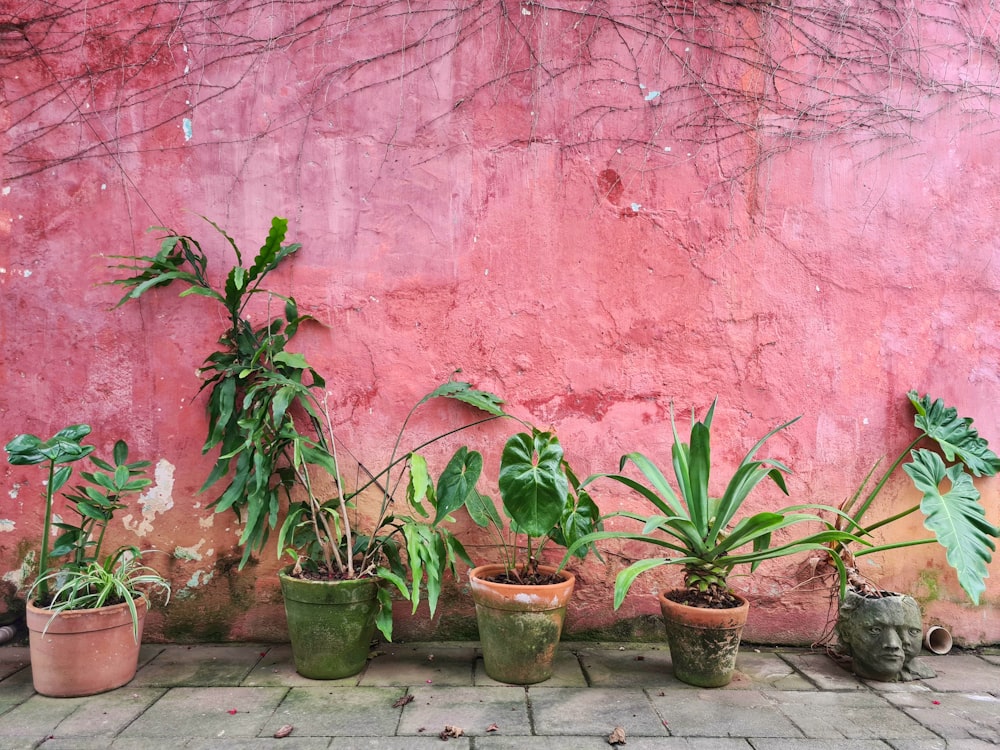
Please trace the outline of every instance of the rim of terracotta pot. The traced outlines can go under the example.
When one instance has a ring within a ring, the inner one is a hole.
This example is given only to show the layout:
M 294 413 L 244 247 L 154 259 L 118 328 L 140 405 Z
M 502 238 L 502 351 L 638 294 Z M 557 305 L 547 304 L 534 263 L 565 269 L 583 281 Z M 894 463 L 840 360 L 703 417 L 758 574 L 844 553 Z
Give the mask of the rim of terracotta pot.
M 29 631 L 51 634 L 65 634 L 112 629 L 127 623 L 132 628 L 132 616 L 127 602 L 98 608 L 92 608 L 56 611 L 28 602 L 26 606 L 26 623 Z M 142 618 L 148 609 L 148 599 L 140 593 L 134 600 L 138 620 Z M 93 626 L 96 621 L 100 623 L 99 627 Z
M 555 566 L 540 565 L 539 570 L 545 573 L 560 575 L 563 580 L 553 584 L 531 585 L 500 583 L 485 580 L 489 577 L 506 571 L 506 566 L 499 564 L 489 564 L 476 567 L 469 571 L 469 576 L 473 598 L 476 603 L 496 609 L 503 609 L 513 611 L 543 611 L 565 607 L 573 591 L 575 584 L 575 575 L 567 570 L 558 570 Z
M 738 607 L 715 609 L 689 606 L 669 599 L 667 595 L 674 592 L 683 591 L 683 589 L 670 589 L 659 592 L 658 598 L 663 616 L 674 615 L 673 619 L 682 618 L 685 623 L 693 627 L 711 628 L 734 627 L 739 627 L 746 623 L 749 609 L 749 601 L 744 597 L 737 594 L 732 594 L 742 603 Z

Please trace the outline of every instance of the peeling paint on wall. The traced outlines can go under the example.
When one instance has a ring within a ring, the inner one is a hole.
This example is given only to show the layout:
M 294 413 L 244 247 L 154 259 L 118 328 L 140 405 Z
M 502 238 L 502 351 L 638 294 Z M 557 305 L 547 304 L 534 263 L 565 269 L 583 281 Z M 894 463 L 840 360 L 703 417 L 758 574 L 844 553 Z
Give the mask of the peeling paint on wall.
M 176 598 L 183 600 L 193 595 L 195 589 L 207 585 L 214 577 L 214 570 L 196 570 L 189 579 L 181 590 L 177 592 Z
M 30 578 L 35 567 L 35 552 L 29 551 L 23 558 L 19 567 L 6 573 L 2 577 L 3 581 L 13 584 L 18 591 L 25 589 L 25 582 Z
M 156 465 L 154 473 L 154 485 L 138 499 L 142 507 L 142 518 L 134 520 L 134 514 L 124 515 L 123 520 L 125 527 L 142 538 L 153 530 L 153 522 L 157 514 L 164 513 L 174 506 L 172 495 L 175 467 L 163 458 Z
M 205 556 L 210 556 L 214 555 L 214 549 L 210 548 L 204 555 L 200 552 L 200 548 L 205 544 L 206 540 L 203 538 L 197 543 L 189 547 L 176 546 L 173 555 L 175 559 L 191 561 L 202 561 Z
M 0 519 L 0 532 L 13 532 L 16 526 L 14 521 L 7 519 Z

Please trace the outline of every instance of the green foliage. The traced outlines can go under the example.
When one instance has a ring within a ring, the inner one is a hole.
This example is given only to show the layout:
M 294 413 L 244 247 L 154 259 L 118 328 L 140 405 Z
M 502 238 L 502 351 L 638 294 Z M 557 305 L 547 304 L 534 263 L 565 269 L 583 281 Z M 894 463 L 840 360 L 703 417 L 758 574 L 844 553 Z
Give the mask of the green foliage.
M 475 524 L 489 530 L 510 574 L 521 577 L 535 573 L 542 549 L 549 542 L 566 547 L 599 528 L 597 507 L 580 485 L 564 457 L 563 449 L 556 435 L 532 427 L 530 432 L 518 432 L 507 440 L 501 456 L 498 484 L 504 513 L 509 521 L 506 525 L 493 500 L 475 488 L 483 467 L 482 454 L 461 447 L 440 477 L 435 491 L 428 494 L 438 516 L 454 512 L 464 507 Z M 522 536 L 527 558 L 520 565 L 517 559 Z M 579 545 L 575 552 L 580 557 L 585 556 L 591 545 Z M 431 485 L 429 478 L 418 477 L 420 485 Z M 471 563 L 463 549 L 459 556 Z M 416 486 L 411 473 L 411 487 Z
M 29 599 L 36 597 L 40 604 L 57 612 L 68 609 L 97 608 L 113 603 L 128 602 L 137 638 L 138 634 L 134 600 L 151 584 L 165 590 L 169 599 L 170 585 L 153 570 L 137 562 L 142 554 L 136 547 L 122 547 L 101 561 L 101 552 L 105 534 L 115 512 L 126 507 L 124 499 L 151 485 L 146 473 L 149 461 L 128 462 L 129 449 L 124 440 L 116 441 L 113 450 L 113 463 L 93 455 L 94 447 L 81 442 L 92 430 L 87 424 L 66 426 L 47 441 L 30 434 L 18 435 L 4 447 L 12 465 L 44 465 L 47 472 L 45 495 L 45 516 L 38 577 L 28 593 Z M 77 523 L 53 520 L 56 494 L 66 486 L 72 476 L 73 464 L 87 457 L 97 469 L 79 472 L 85 483 L 71 488 L 61 496 L 80 519 Z M 53 527 L 62 531 L 49 548 Z M 53 564 L 53 558 L 64 558 L 57 569 Z M 53 582 L 56 586 L 55 594 L 49 592 Z
M 300 314 L 294 298 L 274 293 L 263 286 L 268 274 L 301 248 L 298 244 L 284 245 L 288 221 L 275 216 L 269 234 L 249 267 L 235 241 L 211 221 L 237 259 L 220 290 L 213 287 L 208 276 L 209 258 L 195 238 L 168 230 L 157 256 L 129 257 L 115 268 L 131 273 L 111 283 L 127 288 L 118 306 L 151 290 L 178 282 L 184 287 L 180 297 L 204 297 L 224 306 L 228 324 L 219 339 L 219 348 L 204 359 L 202 389 L 207 389 L 208 432 L 202 452 L 219 451 L 217 460 L 202 488 L 204 492 L 220 483 L 224 486 L 210 506 L 217 512 L 233 511 L 243 524 L 241 568 L 265 546 L 276 528 L 278 551 L 294 560 L 293 572 L 336 580 L 376 575 L 411 601 L 415 612 L 425 583 L 431 614 L 435 611 L 443 573 L 468 555 L 443 524 L 451 521 L 451 507 L 436 505 L 435 489 L 426 482 L 426 463 L 417 452 L 429 444 L 480 423 L 505 416 L 500 397 L 454 380 L 434 388 L 411 409 L 398 432 L 387 466 L 376 471 L 356 466 L 368 478 L 355 488 L 344 485 L 341 451 L 346 453 L 335 434 L 326 404 L 326 382 L 302 353 L 288 350 L 300 327 L 313 318 Z M 417 408 L 435 399 L 447 399 L 467 404 L 483 414 L 404 453 L 400 448 L 406 427 Z M 464 464 L 467 454 L 459 450 L 445 471 L 446 496 L 456 495 L 476 467 Z M 382 495 L 379 507 L 368 529 L 354 528 L 357 504 L 366 492 Z M 378 626 L 391 639 L 391 613 L 388 589 L 381 588 Z M 245 315 L 248 306 L 255 297 L 267 312 L 265 320 L 255 328 Z M 396 502 L 393 488 L 408 485 L 406 506 Z
M 976 476 L 994 476 L 1000 469 L 1000 459 L 972 426 L 973 419 L 958 416 L 957 410 L 912 390 L 906 394 L 915 412 L 914 422 L 919 434 L 901 453 L 862 501 L 861 496 L 878 467 L 877 462 L 852 497 L 845 501 L 843 508 L 847 521 L 844 528 L 862 539 L 869 538 L 873 532 L 918 511 L 924 515 L 924 526 L 935 535 L 931 538 L 913 539 L 874 546 L 855 552 L 846 544 L 839 545 L 841 556 L 855 574 L 855 586 L 868 588 L 854 569 L 854 557 L 893 549 L 938 542 L 945 548 L 947 561 L 955 569 L 960 584 L 972 603 L 977 605 L 983 592 L 999 529 L 988 521 L 970 472 Z M 923 496 L 919 504 L 875 522 L 866 522 L 866 516 L 882 489 L 900 465 Z M 924 440 L 932 440 L 944 457 L 931 450 L 916 447 Z M 941 490 L 946 481 L 948 490 Z
M 120 604 L 126 604 L 131 614 L 134 640 L 139 641 L 138 616 L 135 601 L 139 596 L 146 596 L 146 590 L 151 587 L 159 588 L 165 595 L 165 603 L 169 602 L 170 586 L 154 569 L 141 564 L 142 553 L 136 546 L 121 548 L 101 562 L 93 558 L 79 565 L 74 564 L 59 571 L 52 571 L 36 580 L 28 595 L 29 600 L 36 591 L 52 582 L 54 590 L 45 608 L 53 611 L 53 620 L 59 612 L 83 609 L 93 609 Z
M 619 472 L 631 462 L 646 480 L 645 484 L 625 474 L 598 474 L 587 478 L 583 487 L 606 477 L 636 492 L 653 507 L 650 516 L 623 510 L 608 514 L 601 519 L 624 518 L 642 524 L 639 531 L 600 531 L 585 535 L 570 546 L 567 556 L 581 546 L 609 539 L 640 541 L 662 551 L 663 556 L 635 561 L 616 576 L 614 607 L 618 609 L 638 575 L 659 566 L 676 563 L 685 566 L 685 586 L 719 600 L 729 593 L 728 577 L 736 566 L 748 565 L 752 571 L 763 561 L 810 550 L 829 551 L 828 543 L 852 538 L 847 533 L 833 529 L 814 511 L 833 510 L 819 505 L 793 505 L 774 511 L 761 512 L 736 520 L 746 499 L 759 484 L 768 478 L 787 496 L 784 475 L 791 471 L 778 459 L 756 459 L 756 453 L 770 437 L 794 423 L 797 418 L 772 429 L 749 450 L 731 477 L 721 498 L 708 495 L 711 466 L 711 425 L 716 405 L 714 401 L 703 421 L 693 418 L 689 442 L 680 440 L 671 408 L 673 438 L 672 457 L 676 490 L 655 463 L 640 452 L 629 453 L 621 458 Z M 822 527 L 785 541 L 776 541 L 775 534 L 804 523 Z

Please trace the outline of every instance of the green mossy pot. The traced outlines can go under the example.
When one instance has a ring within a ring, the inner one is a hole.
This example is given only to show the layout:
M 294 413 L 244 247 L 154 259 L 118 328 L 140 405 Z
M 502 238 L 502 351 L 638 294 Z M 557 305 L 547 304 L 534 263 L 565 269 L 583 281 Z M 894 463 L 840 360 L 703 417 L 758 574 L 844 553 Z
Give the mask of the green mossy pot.
M 539 683 L 550 678 L 569 599 L 575 585 L 575 576 L 565 571 L 559 572 L 563 579 L 559 584 L 529 586 L 495 583 L 484 579 L 503 573 L 506 569 L 501 565 L 484 565 L 469 572 L 486 672 L 492 679 L 505 683 L 523 685 Z M 555 574 L 556 568 L 540 566 L 542 572 Z
M 675 602 L 667 597 L 668 592 L 661 592 L 658 597 L 664 621 L 674 674 L 682 682 L 701 687 L 722 687 L 731 681 L 735 668 L 742 631 L 747 619 L 749 603 L 740 596 L 740 607 L 725 609 L 709 609 L 689 606 Z
M 314 581 L 294 578 L 288 575 L 290 568 L 284 568 L 279 574 L 292 650 L 297 673 L 311 679 L 336 679 L 357 675 L 366 664 L 373 635 L 378 604 L 377 597 L 379 582 L 372 578 L 341 581 Z

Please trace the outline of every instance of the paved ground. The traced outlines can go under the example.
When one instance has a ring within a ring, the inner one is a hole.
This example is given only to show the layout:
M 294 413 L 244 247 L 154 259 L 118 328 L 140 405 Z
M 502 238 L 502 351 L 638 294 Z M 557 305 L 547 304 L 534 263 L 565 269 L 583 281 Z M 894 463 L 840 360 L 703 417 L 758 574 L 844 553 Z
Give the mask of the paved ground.
M 792 649 L 744 648 L 732 685 L 711 691 L 683 685 L 670 675 L 669 652 L 661 646 L 564 643 L 553 679 L 529 688 L 502 685 L 485 676 L 476 643 L 391 644 L 378 651 L 360 676 L 340 681 L 310 681 L 295 674 L 288 646 L 260 645 L 144 645 L 140 669 L 131 684 L 110 693 L 81 699 L 50 699 L 33 693 L 26 646 L 0 647 L 0 749 L 41 748 L 48 750 L 141 750 L 171 748 L 198 750 L 322 750 L 425 750 L 584 750 L 609 748 L 608 737 L 618 726 L 626 732 L 624 750 L 926 750 L 973 750 L 1000 745 L 1000 650 L 983 654 L 959 653 L 927 658 L 939 677 L 917 683 L 891 684 L 859 681 L 821 654 Z M 439 737 L 446 726 L 459 727 L 463 735 L 445 741 Z M 275 733 L 292 726 L 290 736 L 276 740 Z

